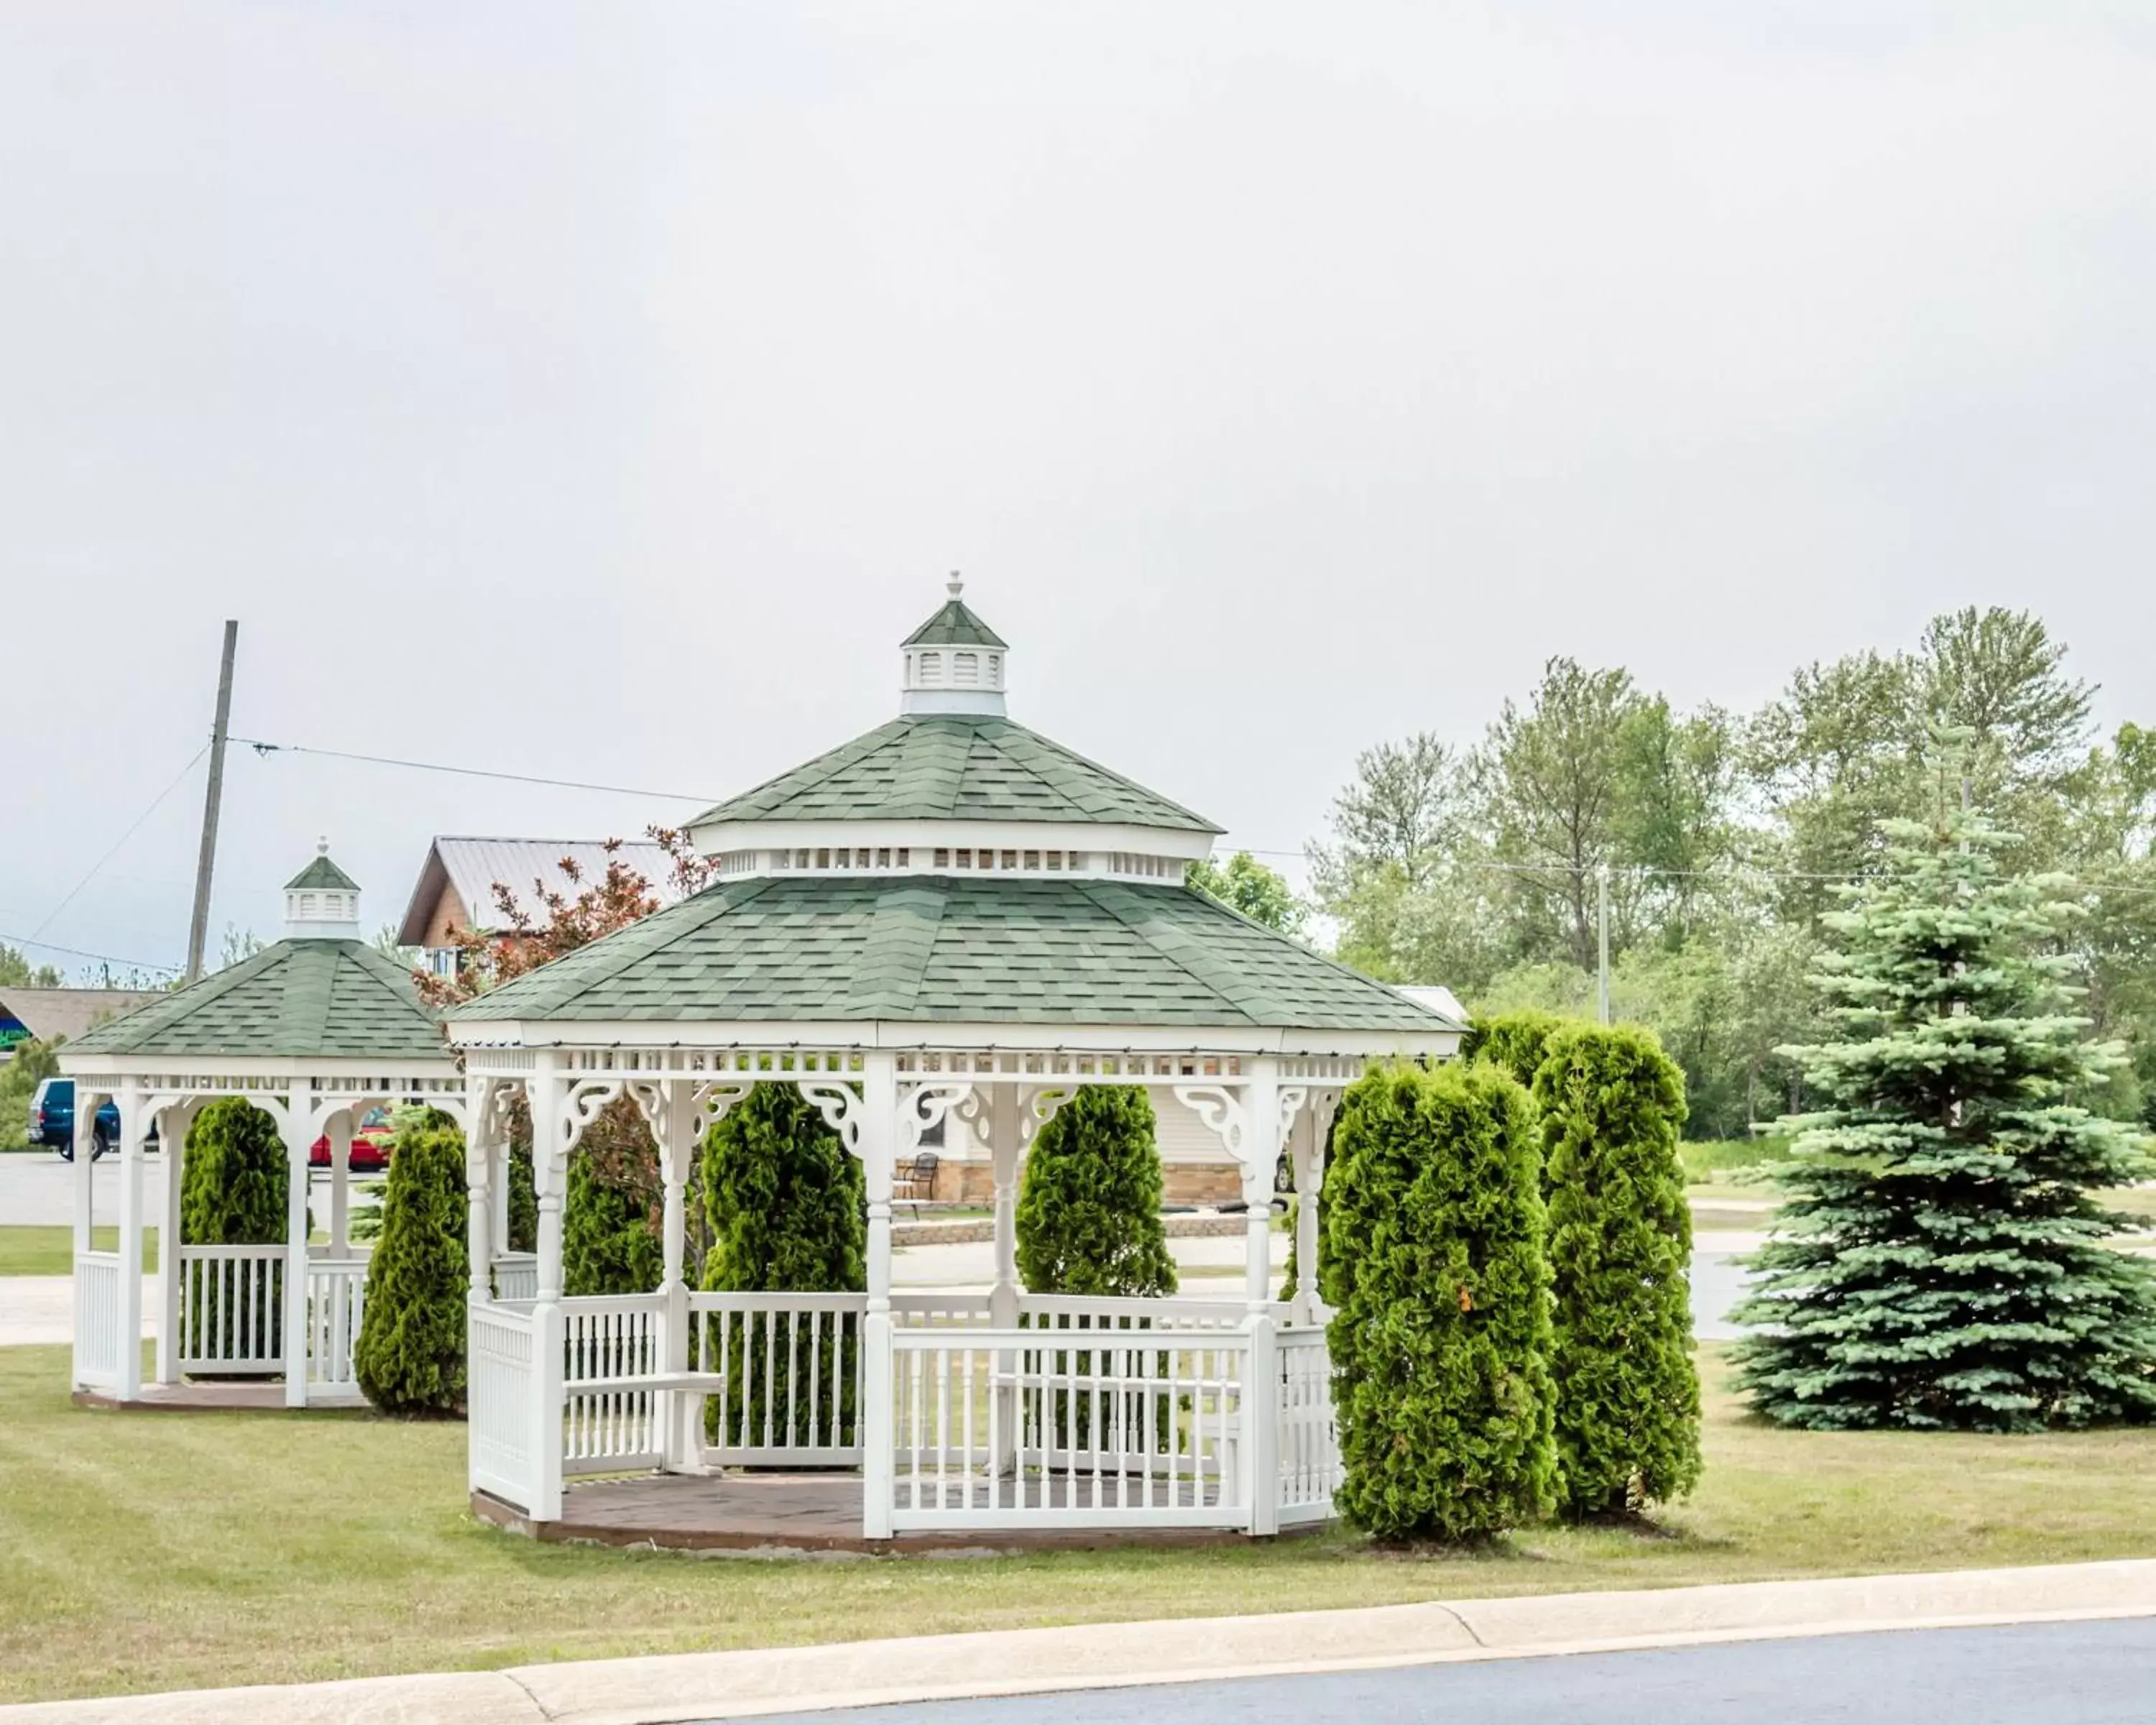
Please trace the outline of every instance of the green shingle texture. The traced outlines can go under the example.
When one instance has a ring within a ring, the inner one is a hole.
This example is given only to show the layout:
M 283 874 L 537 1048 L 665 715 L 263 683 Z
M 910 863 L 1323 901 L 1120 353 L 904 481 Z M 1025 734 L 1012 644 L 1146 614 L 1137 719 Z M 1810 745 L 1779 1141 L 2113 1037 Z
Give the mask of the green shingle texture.
M 902 647 L 942 645 L 1005 648 L 1008 644 L 959 599 L 952 598 L 902 642 Z
M 279 942 L 244 961 L 103 1024 L 67 1045 L 69 1054 L 420 1059 L 443 1059 L 448 1055 L 435 1016 L 421 1003 L 411 973 L 361 942 L 295 938 Z
M 699 815 L 691 827 L 717 822 L 943 819 L 1119 824 L 1188 832 L 1217 833 L 1222 829 L 1189 810 L 1006 718 L 983 714 L 927 714 L 902 716 Z
M 336 865 L 325 855 L 318 855 L 300 873 L 286 884 L 285 890 L 323 890 L 357 891 L 357 885 Z
M 1105 881 L 890 875 L 774 877 L 721 884 L 516 979 L 446 1014 L 454 1026 L 490 1021 L 934 1021 L 1274 1028 L 1442 1034 L 1460 1028 L 1402 995 L 1179 886 L 1140 886 Z

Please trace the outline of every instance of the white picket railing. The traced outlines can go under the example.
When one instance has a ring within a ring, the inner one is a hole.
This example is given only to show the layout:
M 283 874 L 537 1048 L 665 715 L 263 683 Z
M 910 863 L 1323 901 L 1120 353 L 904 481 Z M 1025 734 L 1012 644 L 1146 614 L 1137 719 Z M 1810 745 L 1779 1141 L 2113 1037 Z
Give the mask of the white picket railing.
M 362 1321 L 368 1261 L 365 1258 L 311 1260 L 308 1268 L 307 1291 L 308 1384 L 311 1394 L 352 1396 L 361 1394 L 353 1359 Z
M 473 1489 L 484 1490 L 521 1508 L 530 1508 L 537 1472 L 531 1447 L 535 1430 L 536 1363 L 532 1321 L 529 1315 L 476 1301 L 468 1307 L 467 1416 L 470 1481 Z
M 705 1442 L 704 1460 L 710 1466 L 850 1466 L 862 1459 L 858 1420 L 865 1363 L 860 1346 L 867 1297 L 859 1293 L 746 1292 L 706 1291 L 688 1296 L 696 1346 L 690 1368 L 707 1380 L 711 1433 Z
M 1275 1386 L 1279 1522 L 1282 1527 L 1331 1517 L 1333 1494 L 1341 1474 L 1332 1394 L 1332 1370 L 1325 1329 L 1321 1327 L 1282 1327 L 1276 1339 L 1277 1382 Z
M 658 1376 L 662 1368 L 660 1323 L 665 1304 L 663 1296 L 654 1295 L 569 1297 L 561 1303 L 564 1351 L 563 1476 L 629 1471 L 660 1465 L 663 1454 L 656 1388 L 640 1388 L 625 1380 Z
M 178 1368 L 183 1373 L 273 1374 L 284 1371 L 282 1301 L 286 1251 L 281 1244 L 223 1245 L 182 1245 L 179 1251 Z
M 1233 1332 L 1122 1332 L 1098 1345 L 1045 1344 L 1039 1331 L 914 1328 L 893 1332 L 893 1529 L 1085 1527 L 1246 1527 L 1249 1512 L 1238 1500 L 1237 1463 L 1250 1353 L 1249 1337 Z
M 1020 1326 L 1032 1329 L 1208 1332 L 1240 1329 L 1250 1314 L 1244 1301 L 1178 1296 L 1157 1298 L 1039 1294 L 1021 1294 L 1019 1305 Z M 1285 1317 L 1286 1307 L 1277 1309 Z
M 494 1278 L 496 1299 L 504 1301 L 531 1301 L 536 1300 L 537 1290 L 537 1262 L 536 1255 L 529 1253 L 499 1254 L 494 1260 Z
M 74 1382 L 84 1388 L 113 1388 L 121 1381 L 121 1264 L 117 1253 L 85 1252 L 77 1254 L 74 1266 Z
M 890 1301 L 894 1327 L 988 1327 L 992 1322 L 991 1301 L 988 1294 L 947 1291 L 918 1291 L 892 1293 Z M 865 1310 L 866 1295 L 850 1296 Z

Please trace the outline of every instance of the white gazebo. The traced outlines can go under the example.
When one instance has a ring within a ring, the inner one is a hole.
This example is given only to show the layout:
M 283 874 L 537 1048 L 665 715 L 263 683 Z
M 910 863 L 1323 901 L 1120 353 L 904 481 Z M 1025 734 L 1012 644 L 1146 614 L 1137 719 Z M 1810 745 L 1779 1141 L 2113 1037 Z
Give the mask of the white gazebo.
M 434 1016 L 418 999 L 412 974 L 361 939 L 358 886 L 327 856 L 327 845 L 285 889 L 285 937 L 235 965 L 140 1005 L 64 1046 L 59 1063 L 76 1083 L 74 1382 L 79 1401 L 123 1405 L 302 1406 L 359 1401 L 352 1357 L 363 1309 L 367 1256 L 349 1238 L 350 1152 L 355 1125 L 375 1106 L 424 1102 L 464 1120 L 465 1086 Z M 224 1096 L 242 1096 L 275 1121 L 289 1169 L 286 1238 L 283 1244 L 188 1245 L 180 1240 L 185 1139 L 202 1106 Z M 158 1227 L 159 1320 L 154 1371 L 144 1382 L 142 1259 L 146 1144 L 154 1129 L 167 1178 Z M 93 1250 L 94 1168 L 85 1137 L 104 1098 L 119 1112 L 118 1156 L 104 1165 L 118 1181 L 118 1250 Z M 326 1137 L 329 1153 L 327 1242 L 311 1245 L 308 1198 L 311 1152 Z
M 954 579 L 946 603 L 903 644 L 903 710 L 897 719 L 696 818 L 690 836 L 720 872 L 706 891 L 445 1014 L 470 1083 L 470 1486 L 480 1512 L 542 1534 L 714 1544 L 783 1543 L 814 1522 L 817 1544 L 961 1541 L 1071 1531 L 1269 1533 L 1329 1516 L 1336 1472 L 1324 1315 L 1315 1291 L 1317 1205 L 1300 1207 L 1299 1286 L 1283 1301 L 1268 1283 L 1272 1173 L 1284 1147 L 1309 1194 L 1337 1092 L 1374 1057 L 1453 1053 L 1460 1024 L 1235 914 L 1183 884 L 1219 830 L 1194 814 L 1006 718 L 1009 647 L 964 604 Z M 1140 1084 L 1200 1117 L 1243 1173 L 1247 1270 L 1232 1296 L 1132 1299 L 1034 1296 L 1017 1283 L 1014 1215 L 1022 1162 L 1034 1133 L 1081 1086 Z M 867 1195 L 866 1291 L 711 1293 L 684 1283 L 685 1193 L 692 1155 L 708 1128 L 759 1082 L 798 1085 L 864 1166 Z M 665 1279 L 644 1296 L 564 1298 L 561 1223 L 568 1161 L 597 1111 L 626 1093 L 661 1147 Z M 963 1119 L 993 1153 L 994 1283 L 981 1293 L 895 1293 L 891 1273 L 893 1173 L 947 1116 Z M 521 1092 L 531 1108 L 539 1219 L 534 1297 L 509 1298 L 490 1242 L 505 1170 L 507 1104 Z

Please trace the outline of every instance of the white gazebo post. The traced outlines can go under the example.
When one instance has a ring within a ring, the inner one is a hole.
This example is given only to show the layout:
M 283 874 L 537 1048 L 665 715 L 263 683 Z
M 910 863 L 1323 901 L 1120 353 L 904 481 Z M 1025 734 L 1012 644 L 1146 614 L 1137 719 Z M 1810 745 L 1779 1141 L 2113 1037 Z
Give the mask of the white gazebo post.
M 1012 1330 L 1019 1326 L 1019 1291 L 1016 1265 L 1016 1210 L 1020 1162 L 1020 1100 L 1019 1086 L 1014 1082 L 993 1082 L 986 1086 L 988 1106 L 977 1113 L 988 1132 L 993 1184 L 993 1281 L 990 1298 L 991 1327 Z M 1007 1418 L 1003 1428 L 1007 1434 L 1012 1428 Z
M 497 1180 L 495 1142 L 498 1133 L 494 1099 L 495 1086 L 492 1079 L 468 1079 L 466 1158 L 469 1279 L 468 1301 L 473 1304 L 490 1304 L 495 1298 L 491 1271 L 496 1247 L 493 1237 L 494 1206 L 490 1197 Z
M 887 1051 L 870 1051 L 864 1056 L 862 1092 L 855 1108 L 866 1189 L 867 1230 L 867 1300 L 860 1339 L 865 1357 L 860 1420 L 864 1486 L 864 1537 L 872 1539 L 889 1538 L 892 1533 L 896 1440 L 891 1316 L 891 1219 L 895 1145 L 899 1124 L 896 1057 Z
M 662 1185 L 663 1265 L 658 1370 L 673 1376 L 686 1373 L 690 1363 L 691 1322 L 685 1276 L 686 1219 L 685 1193 L 702 1119 L 691 1081 L 675 1081 L 630 1086 L 657 1142 Z M 702 1472 L 701 1433 L 694 1428 L 702 1404 L 699 1396 L 670 1390 L 658 1393 L 655 1400 L 664 1471 L 680 1473 Z
M 533 1137 L 533 1164 L 536 1199 L 536 1297 L 531 1313 L 534 1359 L 532 1425 L 530 1445 L 534 1483 L 531 1514 L 536 1521 L 560 1519 L 563 1476 L 562 1433 L 563 1373 L 562 1256 L 562 1208 L 567 1180 L 567 1086 L 559 1070 L 559 1055 L 543 1050 L 535 1056 L 535 1071 L 527 1088 Z
M 119 1254 L 120 1349 L 117 1393 L 122 1399 L 136 1399 L 141 1389 L 142 1297 L 142 1179 L 143 1142 L 149 1125 L 140 1083 L 130 1079 L 122 1082 L 116 1102 L 120 1117 L 118 1149 L 120 1159 Z
M 185 1100 L 167 1103 L 157 1115 L 166 1186 L 159 1224 L 158 1272 L 159 1321 L 156 1353 L 155 1380 L 161 1384 L 177 1384 L 180 1375 L 182 1309 L 181 1264 L 182 1190 L 186 1142 L 198 1106 Z
M 285 1098 L 280 1121 L 288 1165 L 287 1233 L 283 1287 L 282 1324 L 285 1404 L 290 1409 L 306 1406 L 309 1373 L 307 1318 L 309 1269 L 309 1158 L 315 1132 L 315 1099 L 311 1089 L 296 1083 Z

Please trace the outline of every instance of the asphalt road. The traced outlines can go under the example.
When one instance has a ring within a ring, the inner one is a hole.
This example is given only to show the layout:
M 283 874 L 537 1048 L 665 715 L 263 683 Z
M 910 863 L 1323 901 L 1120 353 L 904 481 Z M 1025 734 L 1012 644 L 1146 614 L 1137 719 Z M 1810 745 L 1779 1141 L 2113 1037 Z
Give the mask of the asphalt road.
M 783 1716 L 793 1725 L 2143 1725 L 2156 1716 L 2156 1619 L 1969 1630 L 1873 1634 L 1322 1675 L 1278 1676 Z

